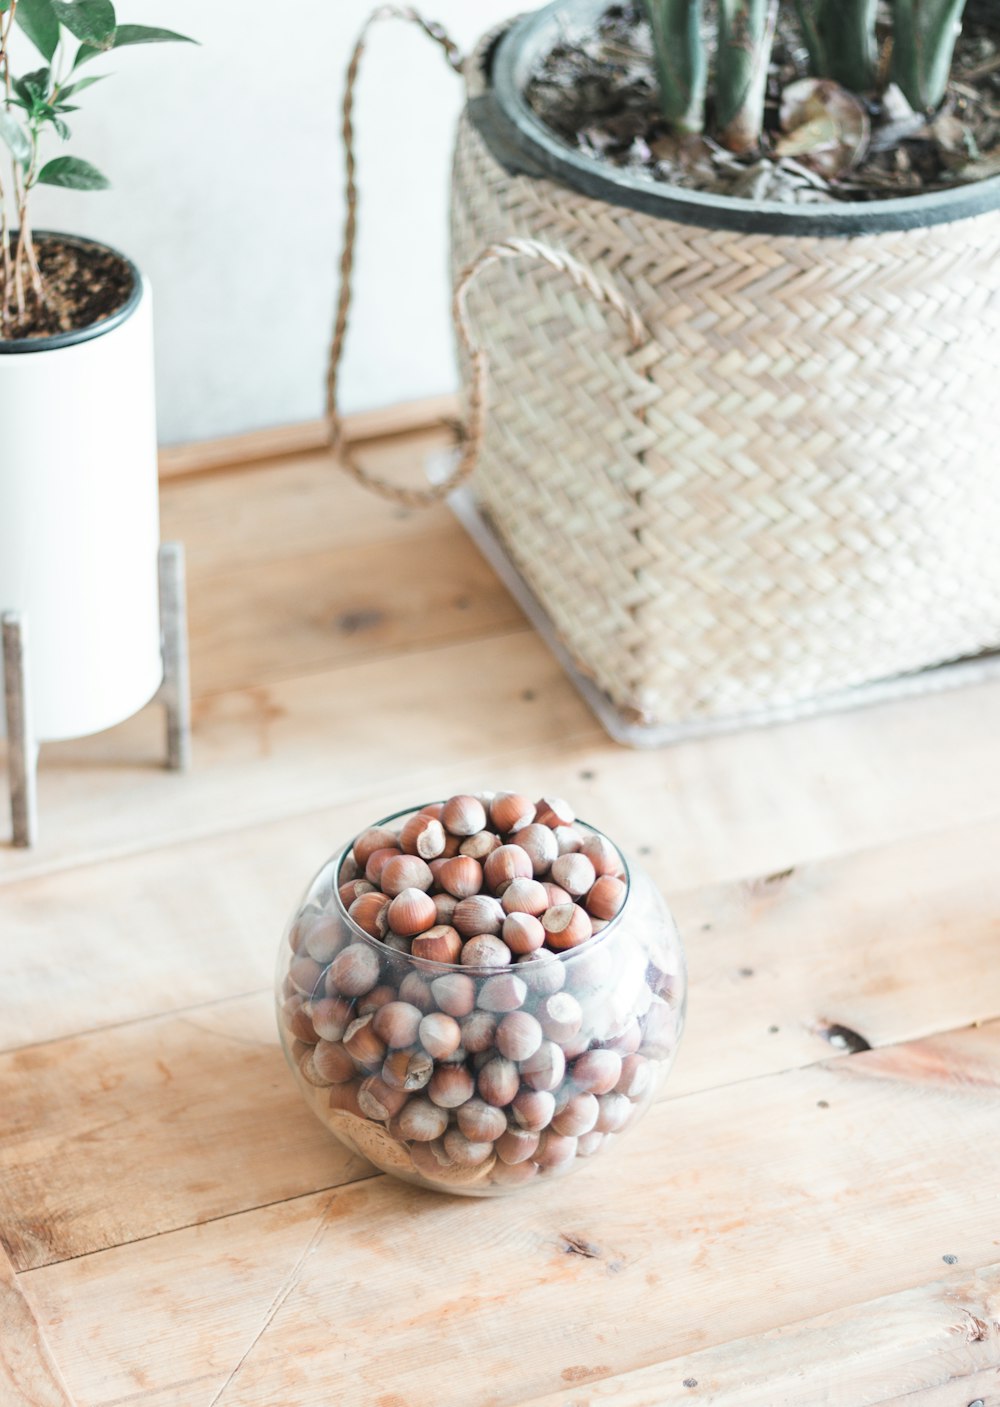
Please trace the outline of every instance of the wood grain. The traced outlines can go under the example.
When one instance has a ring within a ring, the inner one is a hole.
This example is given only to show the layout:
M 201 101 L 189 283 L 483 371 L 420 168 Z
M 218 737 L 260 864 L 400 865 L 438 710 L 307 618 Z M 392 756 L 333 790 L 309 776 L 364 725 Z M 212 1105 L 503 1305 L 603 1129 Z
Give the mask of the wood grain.
M 993 1224 L 1000 1149 L 995 1133 L 1000 1074 L 1000 1025 L 995 1024 L 661 1103 L 623 1147 L 612 1178 L 598 1162 L 511 1205 L 440 1197 L 381 1178 L 25 1273 L 36 1311 L 81 1407 L 144 1391 L 162 1391 L 218 1367 L 219 1407 L 335 1401 L 349 1407 L 383 1399 L 401 1406 L 499 1407 L 778 1328 L 788 1323 L 933 1283 L 946 1274 L 945 1255 L 965 1274 L 993 1262 L 995 1246 L 982 1227 Z
M 995 1394 L 1000 1370 L 1000 1266 L 949 1274 L 934 1283 L 797 1322 L 757 1335 L 650 1365 L 622 1376 L 566 1387 L 522 1407 L 718 1407 L 889 1407 L 892 1403 L 915 1407 L 963 1407 L 981 1393 L 989 1402 Z
M 15 1278 L 9 1261 L 0 1248 L 0 1402 L 5 1407 L 72 1407 L 60 1373 L 42 1336 L 36 1321 Z

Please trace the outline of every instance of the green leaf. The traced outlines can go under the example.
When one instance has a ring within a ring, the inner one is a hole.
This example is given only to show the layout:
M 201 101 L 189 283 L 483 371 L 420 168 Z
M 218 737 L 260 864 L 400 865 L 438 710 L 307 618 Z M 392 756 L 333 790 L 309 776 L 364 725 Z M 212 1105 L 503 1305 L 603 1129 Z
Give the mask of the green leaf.
M 20 0 L 16 12 L 16 21 L 29 39 L 48 61 L 52 60 L 59 42 L 59 22 L 53 6 L 53 0 Z
M 30 158 L 31 148 L 28 137 L 21 125 L 9 112 L 0 109 L 0 137 L 8 147 L 14 159 L 22 164 L 27 162 Z
M 98 75 L 86 76 L 67 86 L 60 89 L 60 98 L 64 99 L 89 87 L 104 80 L 104 79 L 112 75 Z
M 49 161 L 40 171 L 37 179 L 39 183 L 76 190 L 92 190 L 107 189 L 110 184 L 105 176 L 90 163 L 82 159 L 70 156 L 62 156 Z
M 31 72 L 18 79 L 13 79 L 13 86 L 15 91 L 25 104 L 29 111 L 44 105 L 49 89 L 51 77 L 50 69 L 46 67 Z
M 58 116 L 52 116 L 50 119 L 52 125 L 59 136 L 64 141 L 69 139 L 71 135 L 69 126 Z
M 0 14 L 6 13 L 9 9 L 11 0 L 0 0 Z
M 76 37 L 98 50 L 108 50 L 113 46 L 116 24 L 116 17 L 114 7 L 110 0 L 49 0 L 59 21 Z
M 119 25 L 115 32 L 112 48 L 166 42 L 175 42 L 198 43 L 189 37 L 168 29 L 133 24 Z M 80 48 L 74 61 L 75 68 L 97 56 L 100 50 L 88 44 L 83 44 Z

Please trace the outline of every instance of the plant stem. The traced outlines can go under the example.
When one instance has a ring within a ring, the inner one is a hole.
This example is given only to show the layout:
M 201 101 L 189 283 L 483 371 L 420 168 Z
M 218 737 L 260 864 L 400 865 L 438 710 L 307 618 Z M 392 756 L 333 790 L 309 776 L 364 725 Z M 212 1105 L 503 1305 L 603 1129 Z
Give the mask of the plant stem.
M 796 6 L 811 59 L 814 76 L 830 78 L 856 93 L 865 93 L 875 88 L 877 81 L 877 48 L 875 32 L 877 0 L 796 0 Z
M 703 130 L 707 76 L 707 55 L 701 31 L 702 0 L 644 0 L 652 29 L 661 96 L 661 109 L 673 131 L 695 133 Z
M 894 24 L 892 77 L 915 110 L 932 111 L 938 107 L 945 95 L 956 41 L 960 32 L 965 0 L 892 0 Z
M 719 0 L 719 33 L 717 67 L 717 98 L 716 119 L 719 141 L 730 150 L 740 153 L 753 151 L 760 145 L 767 80 L 779 0 Z

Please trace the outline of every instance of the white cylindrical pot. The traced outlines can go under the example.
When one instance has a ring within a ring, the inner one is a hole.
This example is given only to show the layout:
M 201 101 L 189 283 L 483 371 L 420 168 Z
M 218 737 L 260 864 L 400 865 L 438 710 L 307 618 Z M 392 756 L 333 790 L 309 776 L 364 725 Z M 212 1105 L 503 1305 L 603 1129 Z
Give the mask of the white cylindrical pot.
M 155 695 L 162 678 L 157 559 L 159 532 L 151 293 L 141 274 L 133 267 L 134 289 L 126 305 L 108 319 L 79 332 L 33 341 L 0 343 L 0 613 L 19 612 L 26 624 L 32 731 L 39 742 L 80 736 L 106 729 L 135 713 Z

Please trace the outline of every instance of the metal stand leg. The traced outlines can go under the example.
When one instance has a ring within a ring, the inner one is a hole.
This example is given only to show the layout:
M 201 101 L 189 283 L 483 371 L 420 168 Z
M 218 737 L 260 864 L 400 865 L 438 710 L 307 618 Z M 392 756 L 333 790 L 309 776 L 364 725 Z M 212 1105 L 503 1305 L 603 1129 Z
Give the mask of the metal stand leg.
M 163 665 L 163 681 L 157 697 L 166 706 L 167 728 L 167 766 L 174 770 L 186 770 L 191 764 L 191 717 L 184 550 L 180 542 L 163 543 L 159 549 L 159 585 Z
M 21 616 L 14 612 L 2 615 L 2 632 L 8 760 L 13 844 L 19 847 L 31 847 L 37 838 L 36 773 L 37 761 L 37 748 L 31 728 L 26 647 L 26 626 Z

